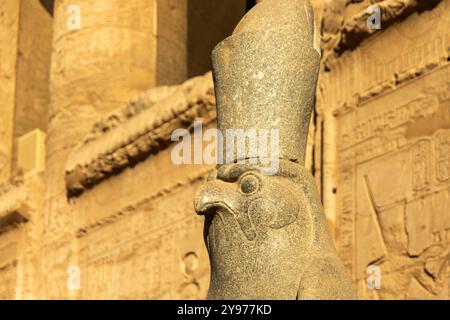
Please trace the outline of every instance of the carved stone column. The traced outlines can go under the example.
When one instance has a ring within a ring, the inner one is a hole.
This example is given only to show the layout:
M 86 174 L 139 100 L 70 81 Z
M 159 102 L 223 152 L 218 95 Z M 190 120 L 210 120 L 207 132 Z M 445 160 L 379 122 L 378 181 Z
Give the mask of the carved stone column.
M 312 8 L 308 0 L 263 0 L 244 17 L 231 36 L 218 45 L 212 54 L 218 117 L 218 128 L 224 136 L 220 151 L 224 161 L 198 192 L 195 201 L 196 212 L 205 216 L 205 239 L 211 262 L 211 279 L 208 298 L 215 299 L 346 299 L 354 297 L 351 281 L 338 256 L 330 236 L 314 180 L 304 167 L 306 143 L 310 117 L 313 106 L 320 58 L 319 41 Z M 241 144 L 241 149 L 235 148 L 236 142 Z
M 46 298 L 62 298 L 67 296 L 66 278 L 68 265 L 77 264 L 76 254 L 75 227 L 77 216 L 68 203 L 65 181 L 65 166 L 72 150 L 87 134 L 93 123 L 108 112 L 122 106 L 138 93 L 155 85 L 156 49 L 155 22 L 156 0 L 56 0 L 54 11 L 54 30 L 52 64 L 50 78 L 51 104 L 47 149 L 47 181 L 45 231 L 45 267 L 52 271 L 43 282 L 49 284 L 44 289 Z

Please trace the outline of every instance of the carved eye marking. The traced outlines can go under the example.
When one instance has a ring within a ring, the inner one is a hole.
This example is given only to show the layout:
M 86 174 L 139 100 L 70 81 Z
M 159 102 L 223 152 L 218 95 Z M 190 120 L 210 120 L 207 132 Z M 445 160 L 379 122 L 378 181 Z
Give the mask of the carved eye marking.
M 260 186 L 260 181 L 256 176 L 252 174 L 248 174 L 241 178 L 240 183 L 240 187 L 241 191 L 245 194 L 251 194 L 259 190 Z

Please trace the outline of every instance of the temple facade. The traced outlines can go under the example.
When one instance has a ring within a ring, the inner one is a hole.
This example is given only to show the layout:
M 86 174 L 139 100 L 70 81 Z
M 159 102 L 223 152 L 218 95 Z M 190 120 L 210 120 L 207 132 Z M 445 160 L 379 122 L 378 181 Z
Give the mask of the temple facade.
M 238 21 L 259 1 L 233 0 L 4 0 L 0 1 L 0 293 L 0 299 L 198 299 L 206 297 L 209 281 L 209 261 L 203 238 L 203 217 L 196 216 L 193 207 L 194 193 L 215 165 L 203 162 L 180 164 L 173 161 L 173 131 L 184 128 L 191 132 L 201 123 L 203 130 L 215 127 L 216 113 L 213 81 L 210 71 L 210 54 L 215 45 L 231 34 Z M 450 0 L 313 0 L 317 28 L 321 33 L 322 58 L 314 112 L 311 121 L 305 167 L 314 175 L 338 252 L 352 276 L 354 285 L 361 299 L 449 299 L 450 291 Z M 193 135 L 192 146 L 200 142 Z

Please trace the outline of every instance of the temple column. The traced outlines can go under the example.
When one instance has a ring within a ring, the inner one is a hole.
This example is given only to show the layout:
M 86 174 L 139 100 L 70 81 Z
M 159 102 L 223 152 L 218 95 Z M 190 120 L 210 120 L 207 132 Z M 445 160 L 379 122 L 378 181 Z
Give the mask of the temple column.
M 75 235 L 77 214 L 71 210 L 66 194 L 65 181 L 65 164 L 72 150 L 88 132 L 94 121 L 111 111 L 123 105 L 138 93 L 156 85 L 156 69 L 157 5 L 156 0 L 56 0 L 54 10 L 54 27 L 52 61 L 50 76 L 51 103 L 47 145 L 46 196 L 44 259 L 44 268 L 51 271 L 42 282 L 46 284 L 43 295 L 48 298 L 76 297 L 76 292 L 70 292 L 67 287 L 67 269 L 73 265 L 77 265 L 77 245 Z
M 0 96 L 2 107 L 1 107 L 0 136 L 0 183 L 4 180 L 10 177 L 12 165 L 13 143 L 14 121 L 15 98 L 16 82 L 17 56 L 18 43 L 19 15 L 19 2 L 16 0 L 6 0 L 0 2 L 0 40 L 2 44 L 0 47 Z

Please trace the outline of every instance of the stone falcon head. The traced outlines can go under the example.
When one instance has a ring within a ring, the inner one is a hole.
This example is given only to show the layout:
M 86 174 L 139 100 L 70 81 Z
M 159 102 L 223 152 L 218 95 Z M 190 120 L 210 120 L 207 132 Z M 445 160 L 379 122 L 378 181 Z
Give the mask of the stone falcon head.
M 340 260 L 331 239 L 314 180 L 304 167 L 290 161 L 282 160 L 276 175 L 262 175 L 259 165 L 239 164 L 229 164 L 219 167 L 200 188 L 195 197 L 194 204 L 197 214 L 205 216 L 204 236 L 211 263 L 211 277 L 208 299 L 351 299 L 355 298 L 350 278 Z
M 264 237 L 271 230 L 281 229 L 299 220 L 303 220 L 301 225 L 305 227 L 310 222 L 308 217 L 298 217 L 301 205 L 299 198 L 300 194 L 297 189 L 300 182 L 297 166 L 288 162 L 282 162 L 281 166 L 276 175 L 268 176 L 261 173 L 259 166 L 247 164 L 229 164 L 221 167 L 208 177 L 207 181 L 198 191 L 195 200 L 195 209 L 198 214 L 206 215 L 208 220 L 212 220 L 218 215 L 218 228 L 222 228 L 226 237 L 224 222 L 234 220 L 239 228 L 242 237 L 241 241 L 255 241 L 257 237 Z
M 348 280 L 330 237 L 312 176 L 305 170 L 304 163 L 307 137 L 314 100 L 320 57 L 312 7 L 308 0 L 264 0 L 256 5 L 241 21 L 232 35 L 217 45 L 212 54 L 213 72 L 217 105 L 217 126 L 225 138 L 219 146 L 219 160 L 227 154 L 226 160 L 199 190 L 195 198 L 195 211 L 205 217 L 204 235 L 211 262 L 211 280 L 208 295 L 209 299 L 252 299 L 341 298 L 354 293 L 348 287 Z M 276 171 L 266 176 L 261 169 L 266 159 L 255 151 L 250 139 L 241 140 L 244 152 L 233 149 L 235 136 L 227 134 L 238 130 L 259 132 L 276 129 L 279 144 L 264 146 L 273 159 L 274 153 L 279 164 Z
M 299 282 L 299 275 L 307 260 L 300 257 L 310 255 L 316 234 L 325 234 L 324 223 L 313 226 L 314 220 L 323 222 L 320 215 L 320 203 L 314 188 L 314 183 L 304 168 L 289 161 L 281 161 L 277 175 L 268 176 L 261 174 L 259 166 L 244 164 L 230 164 L 222 166 L 214 173 L 209 176 L 207 182 L 199 189 L 195 198 L 195 209 L 198 214 L 205 215 L 204 235 L 211 262 L 212 276 L 209 294 L 210 299 L 244 297 L 248 298 L 293 299 L 297 297 Z

